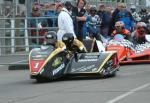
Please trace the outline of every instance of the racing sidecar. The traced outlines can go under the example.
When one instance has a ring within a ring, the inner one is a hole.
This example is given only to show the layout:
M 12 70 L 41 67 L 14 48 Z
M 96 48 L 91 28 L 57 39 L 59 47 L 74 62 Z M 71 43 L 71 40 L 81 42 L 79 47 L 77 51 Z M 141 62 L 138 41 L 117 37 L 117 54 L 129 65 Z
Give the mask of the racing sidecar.
M 148 42 L 144 43 L 146 44 L 141 44 L 135 45 L 131 42 L 122 38 L 123 39 L 118 40 L 120 39 L 112 39 L 109 43 L 107 47 L 106 46 L 107 51 L 117 51 L 117 53 L 120 64 L 126 64 L 141 63 L 150 63 L 150 43 Z
M 117 56 L 117 52 L 115 51 L 97 52 L 79 53 L 75 53 L 68 50 L 55 49 L 53 46 L 49 45 L 49 46 L 45 48 L 38 48 L 32 49 L 29 55 L 29 60 L 30 74 L 31 78 L 36 79 L 38 82 L 43 80 L 44 79 L 52 80 L 57 79 L 63 77 L 70 77 L 74 76 L 87 77 L 91 76 L 91 77 L 95 76 L 96 77 L 100 77 L 115 76 L 117 69 L 118 71 L 119 65 Z

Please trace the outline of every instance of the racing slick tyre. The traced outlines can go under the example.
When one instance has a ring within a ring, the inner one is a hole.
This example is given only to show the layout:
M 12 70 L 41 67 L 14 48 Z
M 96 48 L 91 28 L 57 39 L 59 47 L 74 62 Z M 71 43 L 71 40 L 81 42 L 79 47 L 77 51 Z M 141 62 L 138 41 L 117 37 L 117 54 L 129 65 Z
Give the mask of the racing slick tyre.
M 50 79 L 42 77 L 38 78 L 36 78 L 36 82 L 39 83 L 49 82 L 50 80 Z
M 104 77 L 115 77 L 116 75 L 117 70 L 118 72 L 120 65 L 119 67 L 119 63 L 117 55 L 115 55 L 111 58 L 113 59 L 108 60 L 105 66 L 104 65 L 105 70 L 104 68 L 103 73 Z
M 115 77 L 116 76 L 116 72 L 113 73 L 108 75 L 108 77 Z

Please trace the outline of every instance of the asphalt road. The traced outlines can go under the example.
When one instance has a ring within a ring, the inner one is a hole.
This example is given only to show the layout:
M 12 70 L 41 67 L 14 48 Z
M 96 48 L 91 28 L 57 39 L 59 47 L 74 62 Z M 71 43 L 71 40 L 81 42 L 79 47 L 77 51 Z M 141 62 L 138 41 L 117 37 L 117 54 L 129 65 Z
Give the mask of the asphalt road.
M 139 65 L 121 66 L 120 71 L 118 71 L 116 77 L 104 79 L 72 79 L 56 81 L 43 83 L 36 83 L 36 80 L 32 79 L 30 79 L 29 74 L 29 70 L 11 70 L 11 71 L 7 69 L 7 66 L 0 66 L 0 103 L 150 103 L 150 64 L 145 64 L 147 65 Z

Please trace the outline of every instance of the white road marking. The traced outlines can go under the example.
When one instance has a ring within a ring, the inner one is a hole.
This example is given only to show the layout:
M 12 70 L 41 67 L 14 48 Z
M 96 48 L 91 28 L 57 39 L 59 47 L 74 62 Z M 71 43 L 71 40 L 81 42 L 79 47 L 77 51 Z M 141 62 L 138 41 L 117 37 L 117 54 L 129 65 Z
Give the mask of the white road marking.
M 150 86 L 150 83 L 148 83 L 146 84 L 131 90 L 130 91 L 123 94 L 111 100 L 110 100 L 107 102 L 105 103 L 114 103 L 132 94 L 135 93 L 135 92 L 145 88 L 149 86 Z

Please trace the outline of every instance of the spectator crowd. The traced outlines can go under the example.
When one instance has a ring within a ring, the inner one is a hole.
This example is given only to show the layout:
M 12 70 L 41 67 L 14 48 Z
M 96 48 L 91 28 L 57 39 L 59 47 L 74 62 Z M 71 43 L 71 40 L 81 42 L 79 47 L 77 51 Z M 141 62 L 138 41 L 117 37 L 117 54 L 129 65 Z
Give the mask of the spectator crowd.
M 114 36 L 116 34 L 124 34 L 127 39 L 132 35 L 130 34 L 136 33 L 136 31 L 140 26 L 146 28 L 142 31 L 147 33 L 149 33 L 149 30 L 147 25 L 145 25 L 150 23 L 150 13 L 146 8 L 142 8 L 138 13 L 135 5 L 131 5 L 127 10 L 125 3 L 118 2 L 116 9 L 111 6 L 103 4 L 99 4 L 98 6 L 94 5 L 86 4 L 86 0 L 78 0 L 76 5 L 72 5 L 69 1 L 66 5 L 66 6 L 71 15 L 70 15 L 73 21 L 75 34 L 76 34 L 77 38 L 81 41 L 87 37 L 93 38 L 100 39 L 99 35 L 106 37 Z M 35 35 L 44 36 L 46 31 L 47 33 L 47 29 L 42 28 L 45 27 L 57 27 L 58 25 L 58 20 L 57 18 L 59 14 L 55 9 L 57 4 L 53 3 L 46 3 L 42 5 L 38 3 L 34 3 L 32 7 L 32 12 L 30 16 L 33 17 L 39 17 L 39 19 L 38 20 L 34 19 L 30 19 L 30 27 L 33 28 L 38 28 L 38 30 L 34 29 L 31 29 L 31 36 L 37 36 Z M 37 43 L 37 39 L 33 39 L 31 43 Z M 40 44 L 44 41 L 40 38 L 39 42 Z M 43 17 L 47 17 L 48 18 L 43 18 Z

